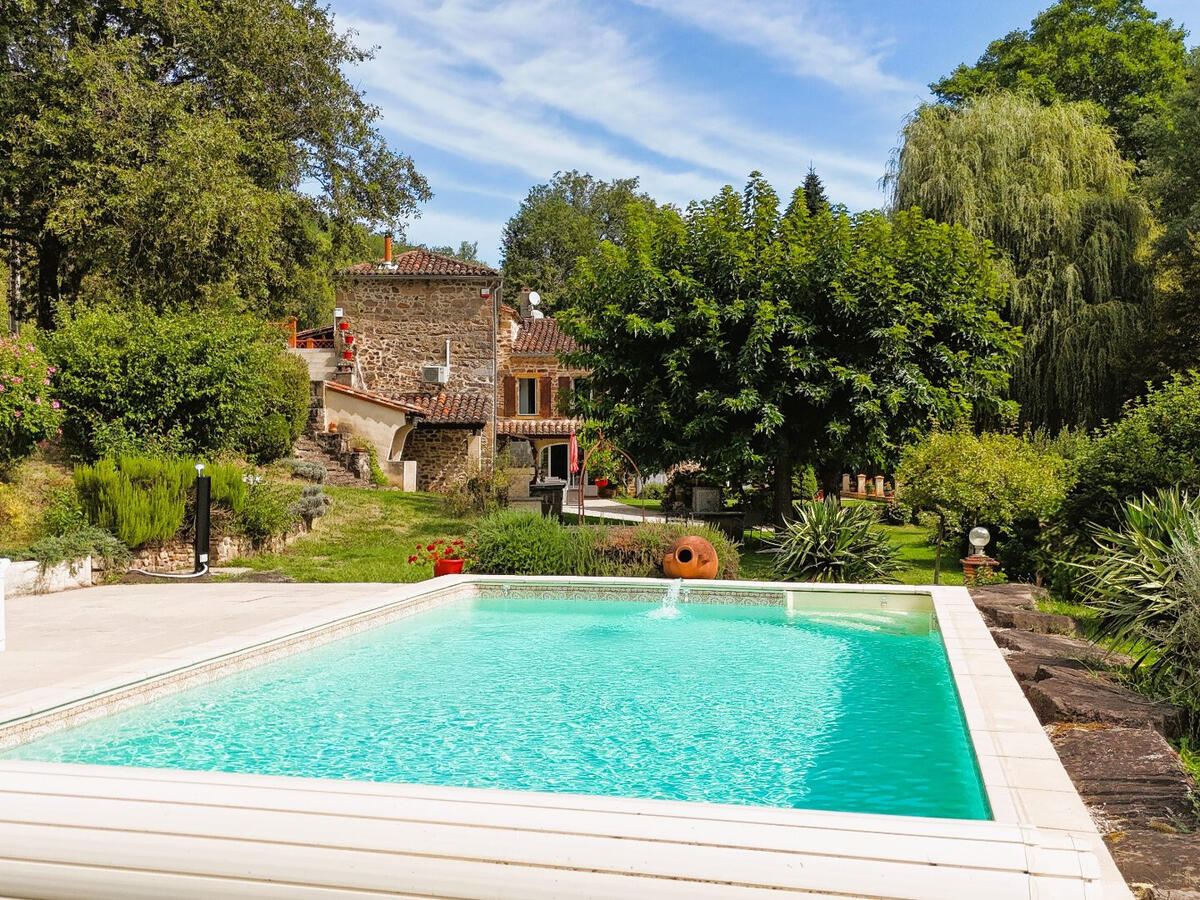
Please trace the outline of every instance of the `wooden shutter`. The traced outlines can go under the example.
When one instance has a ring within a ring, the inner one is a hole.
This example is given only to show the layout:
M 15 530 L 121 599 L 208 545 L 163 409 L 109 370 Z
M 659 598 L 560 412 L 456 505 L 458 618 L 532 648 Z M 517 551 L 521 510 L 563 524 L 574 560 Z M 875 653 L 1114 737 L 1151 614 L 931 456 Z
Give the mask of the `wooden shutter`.
M 539 415 L 543 418 L 550 418 L 552 415 L 552 398 L 551 393 L 552 387 L 552 379 L 548 376 L 542 376 L 538 379 L 539 403 Z
M 514 376 L 506 375 L 503 380 L 503 393 L 502 414 L 506 417 L 513 417 L 516 413 L 516 380 Z
M 555 406 L 556 412 L 559 416 L 564 416 L 568 415 L 568 403 L 571 386 L 571 378 L 568 376 L 559 376 L 557 380 L 557 397 Z

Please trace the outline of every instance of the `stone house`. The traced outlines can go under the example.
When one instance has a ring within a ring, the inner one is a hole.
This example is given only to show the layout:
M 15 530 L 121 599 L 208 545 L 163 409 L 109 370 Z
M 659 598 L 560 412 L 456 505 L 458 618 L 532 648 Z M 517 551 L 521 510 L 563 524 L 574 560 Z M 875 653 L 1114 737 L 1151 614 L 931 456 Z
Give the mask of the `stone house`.
M 351 428 L 373 442 L 383 463 L 394 473 L 412 476 L 418 490 L 441 490 L 462 482 L 470 473 L 490 468 L 496 453 L 524 441 L 546 472 L 566 477 L 566 444 L 573 421 L 560 412 L 560 402 L 578 373 L 567 368 L 557 355 L 575 346 L 551 319 L 525 315 L 501 301 L 502 274 L 491 268 L 418 249 L 392 256 L 389 241 L 382 261 L 353 265 L 339 273 L 336 302 L 341 314 L 332 333 L 336 371 L 320 381 L 320 428 Z

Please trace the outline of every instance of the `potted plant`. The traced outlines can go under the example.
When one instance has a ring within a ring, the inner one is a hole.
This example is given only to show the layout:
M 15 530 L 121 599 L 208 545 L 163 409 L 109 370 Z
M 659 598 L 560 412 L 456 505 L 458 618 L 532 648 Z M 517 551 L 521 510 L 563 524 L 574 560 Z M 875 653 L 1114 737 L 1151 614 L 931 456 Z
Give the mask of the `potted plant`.
M 467 551 L 465 542 L 460 539 L 453 540 L 439 539 L 428 544 L 416 544 L 417 553 L 408 558 L 408 564 L 417 564 L 432 563 L 435 577 L 452 574 L 461 574 L 466 558 Z
M 608 444 L 594 446 L 587 458 L 587 470 L 597 488 L 606 488 L 619 469 L 617 455 Z

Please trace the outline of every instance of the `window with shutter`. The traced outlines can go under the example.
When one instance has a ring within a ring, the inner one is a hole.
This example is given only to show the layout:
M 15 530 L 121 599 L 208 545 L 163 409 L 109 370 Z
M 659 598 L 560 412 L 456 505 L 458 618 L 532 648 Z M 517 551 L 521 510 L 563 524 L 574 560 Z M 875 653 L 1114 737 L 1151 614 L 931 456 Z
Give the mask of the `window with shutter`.
M 542 376 L 539 380 L 539 413 L 542 418 L 550 418 L 552 415 L 552 402 L 551 389 L 552 379 L 548 376 Z
M 503 380 L 503 391 L 502 414 L 506 417 L 513 417 L 516 413 L 516 378 L 510 375 L 506 375 Z

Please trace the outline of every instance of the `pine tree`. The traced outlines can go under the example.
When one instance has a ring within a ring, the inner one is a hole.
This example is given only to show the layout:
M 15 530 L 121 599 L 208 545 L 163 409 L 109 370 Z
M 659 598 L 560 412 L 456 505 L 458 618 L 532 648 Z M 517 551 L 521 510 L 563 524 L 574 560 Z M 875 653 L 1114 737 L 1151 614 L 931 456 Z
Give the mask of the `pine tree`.
M 803 186 L 805 202 L 810 215 L 815 215 L 820 211 L 829 208 L 829 203 L 821 179 L 810 164 Z

